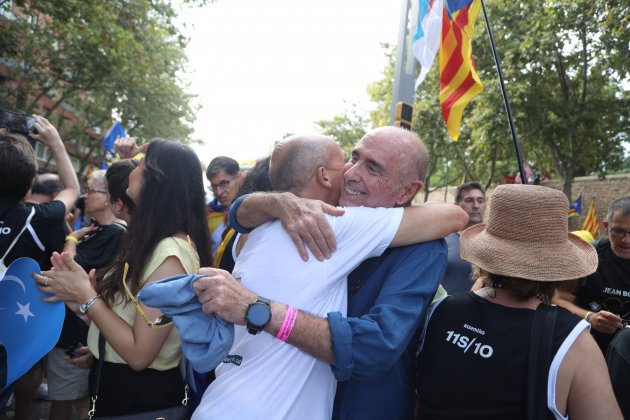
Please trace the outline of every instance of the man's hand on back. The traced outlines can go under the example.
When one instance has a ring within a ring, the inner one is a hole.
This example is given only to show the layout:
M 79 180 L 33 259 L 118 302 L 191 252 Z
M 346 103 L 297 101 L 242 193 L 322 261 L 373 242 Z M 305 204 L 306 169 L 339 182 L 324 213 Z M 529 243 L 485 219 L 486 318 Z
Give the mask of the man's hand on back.
M 314 256 L 321 261 L 330 257 L 336 249 L 336 240 L 332 228 L 325 215 L 340 216 L 344 214 L 344 210 L 328 204 L 322 201 L 300 198 L 290 193 L 282 194 L 282 199 L 278 199 L 278 212 L 282 225 L 290 236 L 296 246 L 301 257 L 305 261 L 309 260 L 306 248 L 310 249 Z

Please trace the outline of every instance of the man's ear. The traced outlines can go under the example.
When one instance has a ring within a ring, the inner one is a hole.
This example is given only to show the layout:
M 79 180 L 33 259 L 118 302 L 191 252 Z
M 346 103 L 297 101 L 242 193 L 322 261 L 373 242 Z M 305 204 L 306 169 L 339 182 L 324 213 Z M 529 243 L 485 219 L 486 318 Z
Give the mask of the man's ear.
M 331 183 L 331 178 L 326 168 L 322 166 L 317 169 L 316 174 L 316 179 L 318 184 L 325 188 L 331 188 L 332 184 Z
M 609 227 L 608 223 L 605 219 L 602 221 L 603 227 L 604 225 L 604 229 L 607 235 L 608 234 L 609 234 L 608 226 Z
M 400 194 L 396 202 L 396 206 L 400 207 L 405 205 L 413 199 L 421 189 L 423 185 L 423 182 L 418 180 L 407 184 L 401 188 Z

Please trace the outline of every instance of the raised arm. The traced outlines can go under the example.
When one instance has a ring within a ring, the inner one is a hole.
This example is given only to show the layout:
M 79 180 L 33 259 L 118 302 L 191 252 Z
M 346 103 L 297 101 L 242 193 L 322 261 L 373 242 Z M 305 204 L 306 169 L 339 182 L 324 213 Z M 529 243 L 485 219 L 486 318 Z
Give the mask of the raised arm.
M 63 189 L 56 195 L 55 200 L 62 201 L 66 207 L 66 216 L 74 206 L 80 194 L 80 188 L 79 183 L 66 150 L 56 128 L 45 118 L 34 114 L 35 121 L 33 127 L 38 133 L 30 133 L 31 137 L 39 140 L 50 148 L 55 161 L 57 170 Z
M 344 213 L 343 209 L 335 207 L 319 200 L 313 200 L 300 198 L 291 193 L 275 193 L 254 193 L 237 199 L 230 210 L 230 225 L 238 231 L 244 233 L 267 222 L 280 219 L 283 226 L 294 242 L 302 259 L 306 261 L 308 257 L 307 246 L 315 256 L 319 261 L 329 257 L 336 248 L 336 241 L 331 227 L 324 215 L 340 216 Z
M 419 206 L 405 207 L 402 220 L 397 232 L 390 246 L 395 247 L 408 245 L 442 238 L 452 233 L 462 230 L 467 224 L 469 220 L 469 216 L 463 209 L 456 205 L 436 202 L 429 202 Z
M 148 148 L 149 144 L 148 142 L 138 146 L 134 137 L 128 135 L 124 138 L 120 138 L 116 139 L 114 143 L 115 149 L 119 155 L 121 159 L 132 159 L 138 154 L 142 153 L 146 153 L 146 149 Z

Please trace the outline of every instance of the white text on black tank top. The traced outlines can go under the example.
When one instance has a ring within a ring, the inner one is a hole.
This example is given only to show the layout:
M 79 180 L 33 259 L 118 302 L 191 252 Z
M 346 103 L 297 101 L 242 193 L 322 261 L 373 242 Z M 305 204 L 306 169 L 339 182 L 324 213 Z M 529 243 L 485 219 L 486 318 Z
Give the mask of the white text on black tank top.
M 462 334 L 456 333 L 453 331 L 448 331 L 447 334 L 446 341 L 455 345 L 462 349 L 465 354 L 472 348 L 472 354 L 478 355 L 484 358 L 490 358 L 493 353 L 493 348 L 489 345 L 484 344 L 478 341 L 476 337 L 471 338 Z

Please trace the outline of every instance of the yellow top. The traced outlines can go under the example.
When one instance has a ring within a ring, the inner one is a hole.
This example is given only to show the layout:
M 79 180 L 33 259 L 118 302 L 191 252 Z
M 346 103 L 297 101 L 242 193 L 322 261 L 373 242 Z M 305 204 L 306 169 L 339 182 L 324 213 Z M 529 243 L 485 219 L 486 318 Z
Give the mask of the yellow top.
M 208 227 L 211 235 L 216 229 L 224 223 L 225 217 L 225 213 L 219 212 L 213 210 L 208 212 L 206 216 L 207 220 Z
M 173 256 L 179 259 L 187 274 L 196 274 L 200 267 L 198 254 L 190 245 L 187 240 L 175 237 L 162 239 L 149 259 L 142 274 L 142 286 L 146 280 L 168 257 Z M 148 367 L 159 370 L 167 370 L 178 366 L 181 354 L 181 341 L 174 325 L 163 346 L 155 360 Z M 133 325 L 136 313 L 136 309 L 133 302 L 127 302 L 122 298 L 124 294 L 119 293 L 112 308 L 115 313 L 129 325 Z M 88 334 L 88 347 L 94 356 L 99 358 L 98 345 L 99 330 L 95 323 L 91 323 Z M 125 364 L 124 360 L 107 342 L 104 361 Z

